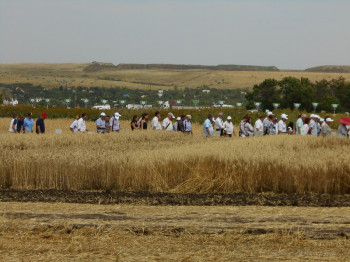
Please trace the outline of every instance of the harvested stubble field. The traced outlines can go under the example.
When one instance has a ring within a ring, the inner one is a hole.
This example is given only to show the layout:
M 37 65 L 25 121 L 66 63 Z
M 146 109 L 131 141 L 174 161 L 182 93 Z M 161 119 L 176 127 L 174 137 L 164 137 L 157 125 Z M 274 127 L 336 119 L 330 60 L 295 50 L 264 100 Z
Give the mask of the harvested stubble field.
M 71 121 L 66 119 L 46 120 L 47 135 L 0 133 L 1 158 L 0 167 L 0 208 L 1 212 L 0 231 L 0 251 L 5 261 L 37 260 L 54 261 L 248 261 L 314 260 L 331 261 L 349 260 L 349 207 L 350 177 L 350 140 L 333 137 L 325 139 L 310 137 L 282 136 L 249 138 L 203 138 L 201 125 L 194 125 L 195 136 L 163 132 L 130 132 L 128 122 L 121 122 L 126 130 L 118 134 L 72 134 L 67 130 Z M 9 119 L 1 119 L 0 130 L 7 130 Z M 95 131 L 94 122 L 88 122 L 88 129 Z M 53 134 L 56 128 L 64 129 L 61 135 Z M 42 203 L 55 201 L 68 203 Z M 30 201 L 20 203 L 11 201 Z
M 31 203 L 0 203 L 3 211 L 0 226 L 1 235 L 0 242 L 1 257 L 5 261 L 92 261 L 291 261 L 346 261 L 350 260 L 349 243 L 349 208 L 264 207 L 170 207 L 107 205 L 98 205 Z

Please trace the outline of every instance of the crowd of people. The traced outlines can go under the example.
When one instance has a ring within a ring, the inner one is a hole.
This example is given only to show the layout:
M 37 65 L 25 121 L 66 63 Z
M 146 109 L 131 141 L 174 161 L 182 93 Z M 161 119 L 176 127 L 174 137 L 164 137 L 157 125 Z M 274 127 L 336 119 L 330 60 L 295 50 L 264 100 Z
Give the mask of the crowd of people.
M 33 133 L 33 129 L 34 121 L 32 117 L 32 113 L 28 113 L 26 118 L 22 115 L 18 116 L 17 114 L 14 114 L 11 120 L 9 129 L 8 131 L 12 133 Z M 47 113 L 42 113 L 35 123 L 35 131 L 37 134 L 41 134 L 45 133 L 45 121 L 44 121 L 47 117 Z
M 332 135 L 332 130 L 330 126 L 334 120 L 327 116 L 323 118 L 315 114 L 311 114 L 309 118 L 306 114 L 299 115 L 295 122 L 290 121 L 287 125 L 288 115 L 282 114 L 279 120 L 272 112 L 267 112 L 267 115 L 261 115 L 255 122 L 253 127 L 251 117 L 246 115 L 240 122 L 238 136 L 243 137 L 274 135 L 286 134 L 291 135 L 295 134 L 298 135 L 309 135 L 326 137 Z M 219 113 L 218 117 L 215 120 L 213 115 L 210 113 L 204 123 L 204 136 L 208 137 L 211 136 L 226 136 L 231 137 L 236 135 L 233 124 L 231 121 L 231 116 L 227 116 L 225 123 L 224 120 L 223 113 Z M 340 123 L 337 134 L 339 136 L 349 136 L 350 130 L 350 126 L 345 123 Z
M 12 99 L 6 98 L 4 98 L 3 103 L 4 106 L 12 105 L 13 106 L 17 106 L 18 104 L 18 100 L 15 98 L 10 98 Z
M 177 117 L 174 122 L 175 117 L 173 113 L 168 113 L 166 117 L 162 121 L 161 115 L 158 110 L 151 121 L 150 126 L 151 130 L 178 131 L 188 134 L 193 134 L 192 127 L 191 119 L 191 115 L 182 115 L 181 117 Z M 117 112 L 111 117 L 103 112 L 102 112 L 99 117 L 96 121 L 96 133 L 103 133 L 118 132 L 121 130 L 120 119 L 121 115 Z M 149 117 L 148 113 L 144 113 L 140 116 L 134 115 L 130 123 L 130 127 L 131 131 L 138 131 L 147 130 L 149 126 L 148 123 Z M 87 114 L 83 113 L 81 117 L 78 115 L 71 125 L 69 129 L 73 132 L 87 132 L 86 124 Z
M 332 130 L 331 125 L 334 120 L 328 116 L 322 118 L 315 114 L 308 115 L 304 114 L 299 115 L 295 121 L 288 121 L 288 115 L 282 114 L 279 119 L 270 111 L 265 115 L 261 115 L 252 125 L 252 120 L 250 116 L 245 115 L 238 125 L 238 134 L 230 116 L 224 117 L 224 113 L 219 113 L 216 120 L 212 114 L 209 114 L 203 125 L 203 132 L 205 137 L 217 136 L 226 137 L 238 136 L 243 137 L 273 135 L 288 134 L 320 136 L 324 137 L 332 135 Z M 149 116 L 146 112 L 140 116 L 134 115 L 130 123 L 130 127 L 131 131 L 140 131 L 149 129 L 162 131 L 175 131 L 193 135 L 191 115 L 182 115 L 176 118 L 173 113 L 168 113 L 163 120 L 161 116 L 161 112 L 157 111 L 151 121 L 149 127 Z M 101 133 L 120 132 L 121 128 L 120 120 L 121 116 L 118 112 L 110 116 L 102 112 L 96 122 L 96 132 Z M 33 129 L 34 121 L 32 117 L 32 113 L 28 113 L 27 117 L 14 115 L 10 123 L 9 132 L 14 133 L 33 133 Z M 89 131 L 86 126 L 87 114 L 83 113 L 81 116 L 77 115 L 76 118 L 70 126 L 70 132 L 80 132 L 84 133 Z M 35 133 L 40 134 L 45 133 L 45 120 L 47 117 L 47 113 L 42 113 L 35 123 Z M 349 136 L 350 130 L 350 126 L 348 122 L 344 122 L 339 125 L 337 133 L 338 136 Z

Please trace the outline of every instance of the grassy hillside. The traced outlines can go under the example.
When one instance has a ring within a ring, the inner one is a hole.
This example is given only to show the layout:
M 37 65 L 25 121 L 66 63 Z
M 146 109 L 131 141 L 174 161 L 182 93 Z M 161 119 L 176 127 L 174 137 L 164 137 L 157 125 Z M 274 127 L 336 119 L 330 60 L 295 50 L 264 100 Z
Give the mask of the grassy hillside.
M 121 87 L 145 89 L 151 88 L 168 90 L 177 87 L 178 89 L 191 88 L 196 88 L 200 86 L 206 86 L 212 88 L 224 89 L 247 88 L 251 88 L 254 84 L 258 84 L 267 78 L 274 78 L 279 80 L 287 76 L 299 77 L 306 77 L 313 81 L 336 78 L 342 75 L 345 79 L 350 80 L 350 73 L 316 73 L 312 72 L 264 71 L 237 71 L 215 70 L 192 70 L 136 69 L 132 70 L 122 69 L 117 69 L 111 64 L 96 65 L 100 67 L 104 70 L 85 70 L 91 66 L 91 63 L 63 63 L 59 64 L 53 63 L 17 63 L 15 64 L 0 64 L 0 83 L 8 84 L 25 83 L 31 83 L 34 85 L 41 85 L 46 88 L 69 87 L 92 87 L 96 86 L 101 87 Z
M 321 66 L 309 68 L 304 71 L 308 72 L 319 72 L 336 73 L 350 73 L 350 66 L 341 66 L 330 65 L 326 66 Z

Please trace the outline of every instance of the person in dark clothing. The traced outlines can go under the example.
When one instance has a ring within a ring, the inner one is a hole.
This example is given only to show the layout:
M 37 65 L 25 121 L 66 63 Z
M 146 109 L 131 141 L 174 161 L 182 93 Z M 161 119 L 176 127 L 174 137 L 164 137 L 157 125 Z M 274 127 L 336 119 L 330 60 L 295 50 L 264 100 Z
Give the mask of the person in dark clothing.
M 138 116 L 136 115 L 134 115 L 132 120 L 130 124 L 131 126 L 131 130 L 133 131 L 138 129 Z
M 46 113 L 42 113 L 40 117 L 37 119 L 36 124 L 36 133 L 39 134 L 44 134 L 45 132 L 45 126 L 44 119 L 48 118 Z
M 185 115 L 181 115 L 181 119 L 182 120 L 178 121 L 178 127 L 177 131 L 184 132 L 185 130 L 184 126 L 184 122 L 186 117 Z
M 23 132 L 24 118 L 24 116 L 20 116 L 18 119 L 17 124 L 17 133 L 19 133 Z
M 148 115 L 149 114 L 145 113 L 141 115 L 143 116 L 142 117 L 140 123 L 140 130 L 147 130 L 147 127 Z

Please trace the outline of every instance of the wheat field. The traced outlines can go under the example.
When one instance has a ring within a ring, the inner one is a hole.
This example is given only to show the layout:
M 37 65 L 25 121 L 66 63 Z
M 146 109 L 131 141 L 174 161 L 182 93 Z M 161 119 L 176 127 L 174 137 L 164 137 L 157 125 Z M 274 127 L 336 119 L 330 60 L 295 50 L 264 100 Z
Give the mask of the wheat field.
M 124 87 L 138 89 L 148 89 L 153 88 L 166 90 L 171 89 L 176 85 L 179 89 L 188 88 L 196 88 L 205 85 L 211 88 L 225 89 L 244 88 L 250 88 L 268 78 L 273 78 L 277 80 L 290 76 L 298 78 L 304 77 L 308 78 L 312 81 L 319 81 L 323 79 L 329 80 L 338 78 L 341 76 L 350 81 L 350 73 L 321 73 L 305 72 L 283 71 L 275 72 L 261 71 L 221 71 L 199 70 L 113 70 L 88 73 L 82 70 L 89 64 L 79 63 L 68 63 L 64 64 L 56 63 L 13 63 L 11 64 L 0 64 L 0 82 L 4 84 L 31 83 L 34 85 L 40 85 L 46 88 L 58 88 L 59 86 L 76 87 L 80 86 L 85 87 Z
M 47 134 L 43 135 L 29 134 L 0 134 L 1 157 L 0 168 L 0 188 L 25 189 L 54 189 L 138 191 L 184 193 L 218 193 L 251 192 L 300 193 L 307 192 L 337 194 L 350 193 L 350 140 L 335 137 L 325 138 L 290 136 L 278 136 L 243 138 L 203 138 L 200 124 L 195 126 L 195 136 L 189 136 L 171 132 L 143 131 L 131 132 L 128 127 L 125 131 L 115 134 L 69 134 L 68 127 L 71 121 L 64 119 L 46 120 Z M 53 130 L 58 127 L 67 127 L 62 134 L 54 134 Z M 88 128 L 94 131 L 94 122 L 88 122 Z M 2 131 L 6 128 L 8 121 L 2 120 Z M 121 124 L 127 126 L 125 122 Z

